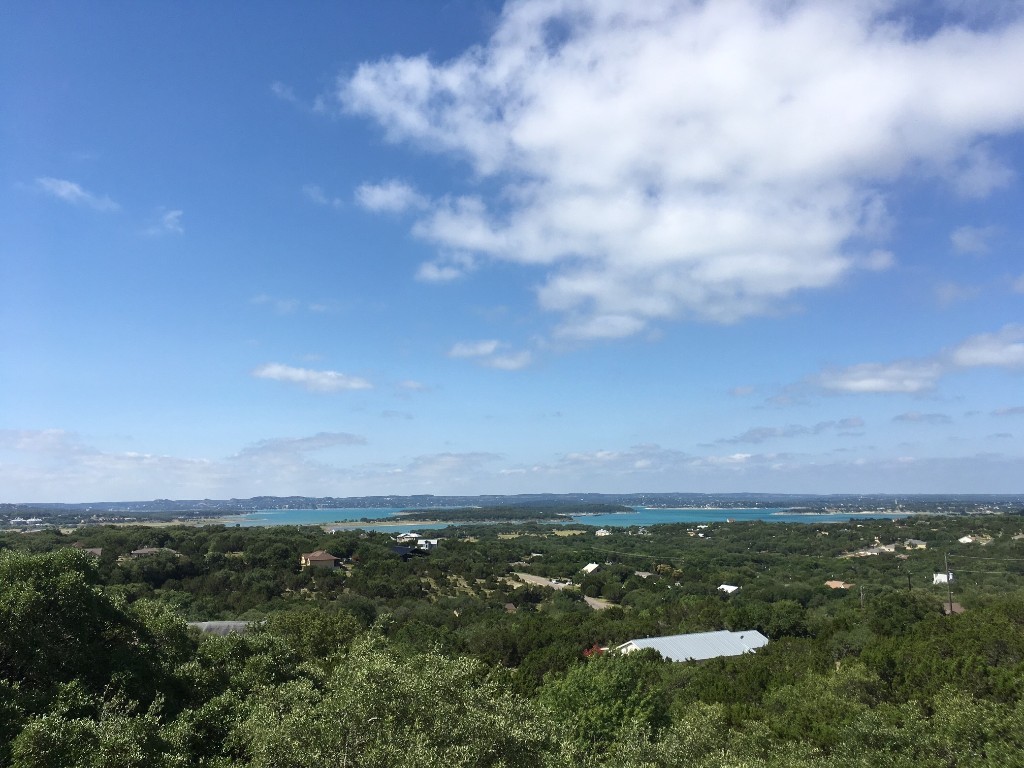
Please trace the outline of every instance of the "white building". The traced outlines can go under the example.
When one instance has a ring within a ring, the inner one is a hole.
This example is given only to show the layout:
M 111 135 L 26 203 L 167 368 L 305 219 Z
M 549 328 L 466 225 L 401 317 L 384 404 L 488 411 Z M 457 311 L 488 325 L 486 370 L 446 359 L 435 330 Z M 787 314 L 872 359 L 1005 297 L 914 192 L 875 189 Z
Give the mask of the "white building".
M 704 660 L 714 658 L 740 655 L 754 651 L 768 643 L 769 639 L 756 630 L 732 632 L 725 630 L 719 631 L 629 640 L 615 649 L 622 653 L 628 653 L 649 648 L 656 650 L 665 658 L 674 661 Z
M 933 585 L 947 584 L 954 581 L 954 576 L 952 572 L 946 573 L 937 573 L 933 574 Z
M 586 574 L 589 574 L 596 570 L 600 565 L 597 563 L 589 563 L 580 570 Z

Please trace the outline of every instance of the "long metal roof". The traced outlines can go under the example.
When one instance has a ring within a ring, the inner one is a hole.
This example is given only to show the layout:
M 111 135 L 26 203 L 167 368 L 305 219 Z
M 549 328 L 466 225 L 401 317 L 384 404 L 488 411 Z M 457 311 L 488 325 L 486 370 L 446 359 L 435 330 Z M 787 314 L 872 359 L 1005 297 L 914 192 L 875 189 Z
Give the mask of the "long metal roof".
M 702 660 L 726 656 L 734 656 L 753 651 L 767 644 L 769 639 L 756 630 L 736 631 L 721 630 L 717 631 L 629 640 L 615 649 L 627 653 L 632 651 L 650 648 L 656 650 L 665 658 L 675 661 Z

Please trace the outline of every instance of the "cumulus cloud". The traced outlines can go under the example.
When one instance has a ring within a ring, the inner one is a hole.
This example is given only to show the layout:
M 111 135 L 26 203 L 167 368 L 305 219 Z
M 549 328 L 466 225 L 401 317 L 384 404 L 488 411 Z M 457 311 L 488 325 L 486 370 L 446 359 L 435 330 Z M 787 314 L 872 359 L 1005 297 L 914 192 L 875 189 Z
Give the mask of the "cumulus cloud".
M 448 353 L 448 357 L 459 358 L 467 358 L 488 356 L 493 354 L 500 347 L 500 341 L 491 339 L 471 342 L 466 341 L 462 342 L 458 342 L 452 346 Z
M 120 206 L 108 196 L 90 193 L 74 182 L 67 180 L 48 177 L 40 177 L 35 180 L 35 187 L 45 193 L 70 204 L 88 207 L 101 212 L 111 212 L 119 210 Z
M 323 188 L 315 184 L 307 184 L 302 187 L 302 191 L 306 198 L 318 205 L 339 209 L 344 206 L 344 202 L 340 198 L 328 195 Z
M 562 316 L 561 335 L 584 338 L 629 336 L 660 320 L 690 316 L 726 323 L 769 311 L 801 291 L 828 288 L 856 268 L 885 268 L 892 260 L 858 252 L 855 244 L 883 235 L 889 220 L 884 198 L 887 186 L 909 172 L 947 179 L 961 195 L 984 195 L 1013 176 L 983 140 L 1021 130 L 1024 122 L 1017 72 L 1024 71 L 1024 25 L 1018 13 L 980 25 L 946 26 L 920 35 L 900 3 L 753 2 L 699 3 L 656 0 L 640 3 L 526 0 L 508 4 L 490 41 L 446 62 L 406 55 L 363 64 L 329 96 L 344 110 L 376 119 L 389 139 L 464 158 L 494 193 L 453 194 L 425 205 L 413 233 L 443 249 L 541 267 L 546 275 L 538 290 L 539 305 Z M 390 188 L 367 187 L 368 207 L 378 210 L 408 209 L 415 193 L 398 181 Z
M 1024 367 L 1024 325 L 1006 325 L 998 332 L 973 336 L 955 348 L 951 354 L 951 360 L 954 365 L 965 368 L 976 367 L 990 367 L 1013 368 Z
M 943 372 L 943 367 L 936 361 L 903 361 L 888 364 L 868 363 L 859 364 L 843 369 L 825 371 L 817 377 L 817 382 L 824 390 L 847 393 L 917 393 L 933 388 Z
M 961 226 L 952 232 L 950 238 L 953 251 L 960 254 L 982 255 L 988 252 L 990 248 L 990 241 L 995 232 L 994 227 Z
M 511 371 L 526 368 L 532 361 L 532 354 L 528 351 L 522 351 L 517 353 L 493 355 L 489 357 L 484 361 L 484 365 L 495 369 Z
M 769 440 L 818 435 L 828 432 L 833 432 L 841 434 L 848 434 L 853 430 L 858 430 L 864 427 L 864 421 L 858 417 L 849 417 L 839 420 L 822 421 L 812 425 L 789 425 L 781 427 L 755 427 L 731 438 L 719 439 L 716 444 L 735 444 L 744 443 L 759 444 Z
M 458 279 L 473 271 L 476 267 L 476 262 L 471 255 L 463 253 L 457 254 L 446 254 L 434 260 L 423 263 L 417 270 L 416 279 L 425 282 L 439 283 L 448 282 Z
M 183 210 L 164 210 L 160 214 L 157 222 L 145 230 L 148 235 L 157 236 L 167 234 L 183 234 L 184 230 L 181 221 L 183 214 Z
M 339 432 L 321 432 L 311 436 L 295 438 L 274 438 L 261 440 L 244 448 L 238 455 L 242 456 L 296 454 L 323 450 L 340 446 L 365 445 L 366 441 L 365 437 L 349 433 Z
M 899 423 L 912 423 L 919 424 L 940 425 L 949 424 L 952 420 L 948 415 L 939 413 L 923 413 L 915 411 L 903 413 L 893 417 L 893 421 Z
M 464 358 L 473 359 L 482 366 L 508 371 L 519 370 L 528 366 L 532 361 L 532 353 L 526 350 L 516 352 L 508 349 L 508 344 L 492 339 L 487 340 L 458 342 L 449 349 L 448 356 L 452 358 Z
M 946 281 L 935 286 L 935 296 L 940 306 L 944 307 L 948 307 L 958 303 L 972 300 L 977 298 L 981 295 L 981 291 L 980 287 L 973 285 L 966 285 L 950 281 Z
M 883 363 L 862 363 L 843 368 L 828 369 L 810 378 L 811 387 L 826 391 L 853 394 L 864 393 L 902 393 L 915 394 L 933 389 L 942 377 L 959 370 L 986 367 L 1014 370 L 1024 368 L 1024 325 L 1010 324 L 996 332 L 973 335 L 952 348 L 940 352 L 932 357 Z M 776 402 L 785 403 L 792 397 L 785 393 L 774 398 Z M 799 390 L 801 385 L 794 385 L 790 390 Z
M 329 370 L 318 370 L 296 367 L 275 363 L 270 363 L 255 369 L 252 373 L 253 377 L 297 384 L 312 392 L 336 392 L 341 391 L 371 389 L 373 385 L 365 379 Z
M 356 189 L 355 198 L 360 205 L 368 210 L 376 212 L 401 212 L 411 208 L 421 208 L 427 205 L 426 199 L 407 183 L 399 180 L 393 179 L 380 184 L 363 184 Z

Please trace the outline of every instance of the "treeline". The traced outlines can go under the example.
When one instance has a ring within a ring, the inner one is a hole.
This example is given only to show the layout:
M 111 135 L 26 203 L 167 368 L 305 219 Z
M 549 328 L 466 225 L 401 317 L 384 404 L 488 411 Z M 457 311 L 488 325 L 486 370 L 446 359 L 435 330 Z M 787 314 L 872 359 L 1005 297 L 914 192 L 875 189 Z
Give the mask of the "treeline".
M 967 521 L 915 520 L 827 526 L 762 524 L 657 527 L 651 535 L 556 535 L 550 526 L 450 528 L 428 557 L 401 559 L 388 536 L 355 531 L 329 535 L 315 528 L 86 528 L 68 536 L 53 532 L 0 536 L 0 766 L 340 765 L 353 766 L 1015 766 L 1024 750 L 1024 591 L 1019 518 L 987 517 Z M 646 652 L 618 658 L 598 650 L 634 637 L 723 628 L 762 630 L 772 641 L 756 654 L 695 664 L 672 664 Z M 183 619 L 252 619 L 252 632 L 225 637 L 199 636 Z M 944 588 L 930 584 L 948 554 L 958 572 L 953 588 L 966 613 L 943 615 Z M 926 540 L 929 547 L 861 558 L 840 557 L 861 547 L 911 538 Z M 512 571 L 574 579 L 576 589 L 514 588 Z M 343 569 L 300 571 L 298 554 L 324 548 L 343 559 Z M 617 607 L 594 612 L 581 596 L 603 596 Z M 991 540 L 986 546 L 956 542 L 968 532 Z M 133 559 L 129 553 L 145 546 L 173 549 Z M 824 587 L 831 577 L 855 584 L 849 591 Z M 717 589 L 722 582 L 742 586 L 731 598 Z M 600 564 L 590 575 L 579 571 L 589 561 Z M 73 546 L 103 549 L 99 558 Z
M 416 519 L 446 522 L 557 521 L 570 521 L 573 516 L 627 512 L 632 511 L 630 507 L 614 504 L 596 504 L 522 505 L 513 505 L 453 508 L 449 509 L 412 509 L 402 510 L 398 515 Z

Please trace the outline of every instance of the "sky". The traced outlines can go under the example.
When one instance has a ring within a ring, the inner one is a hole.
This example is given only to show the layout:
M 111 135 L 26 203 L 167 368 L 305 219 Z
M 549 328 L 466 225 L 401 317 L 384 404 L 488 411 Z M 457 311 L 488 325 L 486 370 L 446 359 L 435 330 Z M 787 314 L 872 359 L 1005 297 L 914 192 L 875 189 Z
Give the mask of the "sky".
M 0 15 L 0 502 L 546 492 L 1021 493 L 1024 489 L 1024 8 L 1022 2 L 750 0 L 604 0 L 265 2 L 13 1 Z

